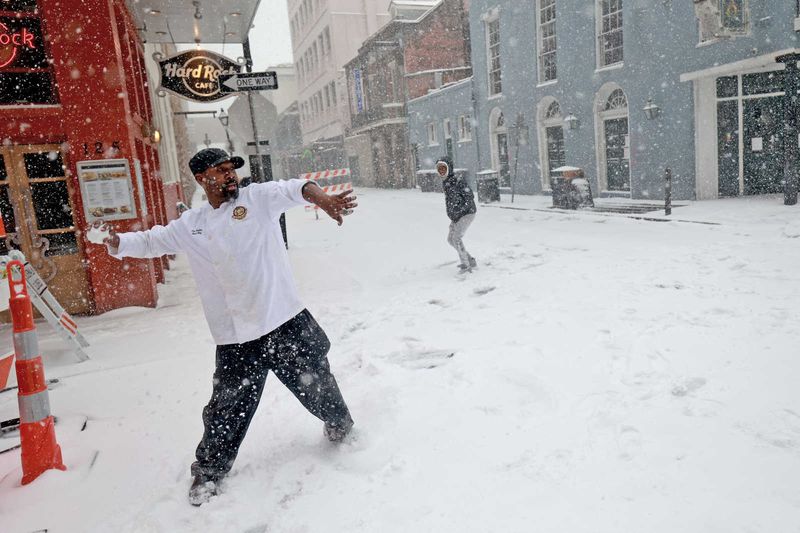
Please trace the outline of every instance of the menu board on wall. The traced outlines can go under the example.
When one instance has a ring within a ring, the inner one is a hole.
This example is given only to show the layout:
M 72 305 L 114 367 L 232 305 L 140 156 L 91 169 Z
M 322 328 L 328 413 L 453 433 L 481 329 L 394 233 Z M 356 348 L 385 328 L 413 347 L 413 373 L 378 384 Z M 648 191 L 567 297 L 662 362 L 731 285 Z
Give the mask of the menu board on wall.
M 137 218 L 137 212 L 132 191 L 132 180 L 129 162 L 125 159 L 112 159 L 108 160 L 82 161 L 77 163 L 78 176 L 86 220 L 90 222 L 97 220 L 111 221 Z

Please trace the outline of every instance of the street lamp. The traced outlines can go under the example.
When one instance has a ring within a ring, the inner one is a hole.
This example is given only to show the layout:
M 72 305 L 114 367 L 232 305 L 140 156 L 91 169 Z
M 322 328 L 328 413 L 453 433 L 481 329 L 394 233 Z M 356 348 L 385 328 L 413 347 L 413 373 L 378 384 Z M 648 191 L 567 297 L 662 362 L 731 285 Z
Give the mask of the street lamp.
M 579 120 L 574 114 L 570 113 L 564 118 L 564 123 L 569 130 L 574 130 L 578 129 L 579 125 Z
M 230 137 L 228 128 L 230 117 L 225 111 L 224 109 L 221 109 L 218 118 L 220 122 L 224 128 L 228 145 L 228 149 L 230 153 L 233 153 L 234 149 L 233 143 Z
M 643 109 L 648 120 L 653 120 L 659 116 L 660 112 L 660 107 L 653 102 L 651 98 L 648 98 L 647 102 Z

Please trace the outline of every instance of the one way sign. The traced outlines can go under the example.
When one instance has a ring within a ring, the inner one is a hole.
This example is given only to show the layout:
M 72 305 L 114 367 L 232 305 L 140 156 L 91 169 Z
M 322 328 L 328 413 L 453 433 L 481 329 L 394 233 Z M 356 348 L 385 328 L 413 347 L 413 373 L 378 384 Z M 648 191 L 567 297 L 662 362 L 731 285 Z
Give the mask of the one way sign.
M 270 90 L 274 90 L 278 89 L 278 81 L 276 71 L 264 71 L 266 72 L 248 73 L 242 73 L 220 76 L 220 86 L 224 92 L 257 91 Z

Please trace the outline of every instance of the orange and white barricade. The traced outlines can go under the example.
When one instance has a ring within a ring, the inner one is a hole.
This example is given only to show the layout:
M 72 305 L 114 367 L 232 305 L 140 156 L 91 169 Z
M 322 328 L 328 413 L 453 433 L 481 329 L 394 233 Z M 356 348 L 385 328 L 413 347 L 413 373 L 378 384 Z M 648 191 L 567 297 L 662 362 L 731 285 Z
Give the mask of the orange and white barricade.
M 14 260 L 8 263 L 7 272 L 10 291 L 9 305 L 12 318 L 20 419 L 21 457 L 23 474 L 22 485 L 30 483 L 46 470 L 53 469 L 65 470 L 60 447 L 56 441 L 54 419 L 50 411 L 49 395 L 45 378 L 42 358 L 40 353 L 30 297 L 28 293 L 24 265 L 19 261 Z
M 300 175 L 300 179 L 315 181 L 323 190 L 326 194 L 337 194 L 352 189 L 352 181 L 345 181 L 350 179 L 350 168 L 342 168 L 344 169 L 327 170 L 307 173 Z M 306 210 L 314 210 L 318 220 L 319 217 L 318 210 L 318 206 L 314 205 L 307 205 Z

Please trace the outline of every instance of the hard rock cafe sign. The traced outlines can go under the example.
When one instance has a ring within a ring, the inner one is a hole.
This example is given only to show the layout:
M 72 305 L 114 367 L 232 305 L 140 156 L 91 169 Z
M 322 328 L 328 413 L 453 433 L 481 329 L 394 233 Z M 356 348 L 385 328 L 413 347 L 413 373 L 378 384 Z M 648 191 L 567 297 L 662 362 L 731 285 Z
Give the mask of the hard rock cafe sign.
M 158 91 L 161 96 L 168 92 L 189 100 L 200 102 L 209 102 L 232 96 L 231 92 L 221 85 L 219 76 L 236 74 L 241 71 L 242 64 L 223 56 L 207 50 L 193 50 L 165 58 L 162 54 L 156 53 L 153 57 L 159 63 L 161 77 Z
M 1 21 L 0 24 L 0 69 L 7 67 L 12 66 L 20 53 L 21 49 L 27 48 L 33 50 L 37 49 L 34 40 L 34 34 L 28 28 L 24 27 L 17 29 L 12 29 Z

